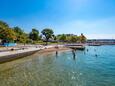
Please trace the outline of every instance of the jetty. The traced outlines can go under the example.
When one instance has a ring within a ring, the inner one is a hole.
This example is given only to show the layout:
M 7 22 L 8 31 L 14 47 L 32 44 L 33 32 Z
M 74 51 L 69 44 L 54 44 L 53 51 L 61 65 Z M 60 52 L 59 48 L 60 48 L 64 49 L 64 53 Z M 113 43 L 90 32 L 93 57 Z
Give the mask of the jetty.
M 97 43 L 88 43 L 88 46 L 101 46 L 101 44 Z
M 85 45 L 81 44 L 68 44 L 64 46 L 66 46 L 66 47 L 76 50 L 85 50 Z
M 0 63 L 9 62 L 7 61 L 12 61 L 12 60 L 24 57 L 31 55 L 40 50 L 42 49 L 38 48 L 29 48 L 27 49 L 16 50 L 12 50 L 8 51 L 10 50 L 4 52 L 0 52 Z

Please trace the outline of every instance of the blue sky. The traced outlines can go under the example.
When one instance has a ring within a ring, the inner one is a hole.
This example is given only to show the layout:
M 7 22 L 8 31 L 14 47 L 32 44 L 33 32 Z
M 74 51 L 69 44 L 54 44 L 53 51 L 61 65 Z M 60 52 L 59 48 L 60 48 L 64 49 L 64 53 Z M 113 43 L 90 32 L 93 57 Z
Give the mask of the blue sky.
M 11 26 L 18 26 L 24 29 L 24 31 L 29 32 L 31 31 L 31 28 L 36 28 L 40 31 L 45 28 L 51 28 L 54 30 L 55 34 L 66 33 L 71 33 L 78 34 L 83 33 L 89 38 L 115 38 L 115 0 L 1 0 L 0 3 L 0 20 L 2 20 L 6 22 Z

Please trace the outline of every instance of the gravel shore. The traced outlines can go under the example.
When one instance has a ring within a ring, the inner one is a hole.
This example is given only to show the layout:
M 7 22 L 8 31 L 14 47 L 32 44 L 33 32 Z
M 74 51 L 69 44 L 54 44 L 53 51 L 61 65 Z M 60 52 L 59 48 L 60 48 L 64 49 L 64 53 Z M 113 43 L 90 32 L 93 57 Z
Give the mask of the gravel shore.
M 61 45 L 62 46 L 55 46 L 49 45 L 51 46 L 44 46 L 36 47 L 38 46 L 34 47 L 36 46 L 32 47 L 26 47 L 25 49 L 13 50 L 3 51 L 5 52 L 0 52 L 0 63 L 2 63 L 17 59 L 31 55 L 36 52 L 38 54 L 46 53 L 51 52 L 61 51 L 66 50 L 70 50 L 70 49 L 65 47 Z

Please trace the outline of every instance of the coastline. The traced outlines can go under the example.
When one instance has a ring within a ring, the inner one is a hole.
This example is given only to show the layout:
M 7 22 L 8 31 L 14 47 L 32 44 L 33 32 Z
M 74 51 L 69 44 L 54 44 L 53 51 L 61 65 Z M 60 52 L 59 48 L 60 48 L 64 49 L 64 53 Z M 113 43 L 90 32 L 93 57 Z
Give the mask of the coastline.
M 63 46 L 58 46 L 58 48 L 55 48 L 55 46 L 44 46 L 46 47 L 38 48 L 40 47 L 36 48 L 32 48 L 21 50 L 11 51 L 5 52 L 1 52 L 0 55 L 0 64 L 14 60 L 27 57 L 28 56 L 30 56 L 34 54 L 44 54 L 52 52 L 61 51 L 69 50 L 71 49 Z
M 69 48 L 65 47 L 61 47 L 57 48 L 53 47 L 51 48 L 43 49 L 37 52 L 39 54 L 41 54 L 51 52 L 61 51 L 72 50 Z

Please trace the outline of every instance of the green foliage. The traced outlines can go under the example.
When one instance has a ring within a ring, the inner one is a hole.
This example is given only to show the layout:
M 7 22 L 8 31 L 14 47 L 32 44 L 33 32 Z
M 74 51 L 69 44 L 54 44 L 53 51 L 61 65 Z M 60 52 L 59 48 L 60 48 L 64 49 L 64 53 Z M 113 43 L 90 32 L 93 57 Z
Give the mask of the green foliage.
M 55 36 L 53 37 L 56 42 L 57 38 L 57 37 Z
M 65 42 L 67 38 L 65 34 L 61 34 L 63 35 L 59 35 L 57 36 L 59 41 L 64 42 Z
M 35 28 L 33 29 L 32 30 L 29 34 L 25 33 L 20 27 L 14 27 L 13 29 L 9 27 L 9 26 L 6 22 L 0 21 L 0 39 L 4 42 L 12 42 L 16 41 L 18 43 L 31 43 L 35 44 L 40 43 L 38 44 L 43 44 L 43 41 L 39 39 L 45 38 L 43 39 L 46 41 L 46 45 L 47 43 L 51 38 L 52 43 L 55 42 L 53 43 L 57 43 L 58 40 L 58 43 L 65 43 L 63 42 L 72 43 L 77 43 L 77 42 L 81 43 L 85 43 L 87 39 L 82 33 L 80 36 L 79 36 L 72 34 L 62 34 L 55 36 L 53 30 L 49 28 L 46 28 L 41 31 L 42 35 L 39 36 L 39 31 L 36 29 Z
M 3 42 L 14 42 L 12 41 L 16 40 L 16 35 L 14 31 L 10 28 L 9 27 L 7 23 L 0 21 L 0 40 L 1 38 Z
M 19 27 L 14 27 L 13 29 L 16 34 L 17 40 L 16 38 L 16 42 L 21 43 L 27 43 L 29 39 L 27 34 Z
M 14 27 L 14 31 L 18 34 L 16 35 L 21 35 L 25 32 L 19 27 Z
M 85 43 L 86 41 L 86 37 L 82 34 L 79 36 L 71 34 L 61 34 L 57 36 L 57 39 L 61 42 L 76 43 L 80 43 L 78 42 Z
M 5 27 L 9 28 L 8 24 L 6 22 L 0 21 L 0 26 L 1 28 Z
M 47 29 L 43 29 L 41 32 L 43 36 L 44 34 L 46 42 L 47 45 L 48 40 L 53 37 L 54 33 L 52 29 L 46 28 Z
M 32 29 L 32 30 L 29 35 L 29 38 L 34 41 L 38 41 L 40 39 L 39 35 L 39 31 L 36 29 Z
M 1 31 L 0 34 L 2 34 L 0 37 L 3 41 L 8 42 L 14 42 L 12 41 L 16 40 L 16 36 L 14 31 L 11 29 L 7 28 L 3 30 L 2 29 L 2 33 Z
M 77 36 L 71 36 L 70 39 L 71 44 L 72 43 L 76 43 L 77 41 Z
M 79 37 L 81 43 L 85 43 L 86 42 L 86 38 L 82 33 Z

